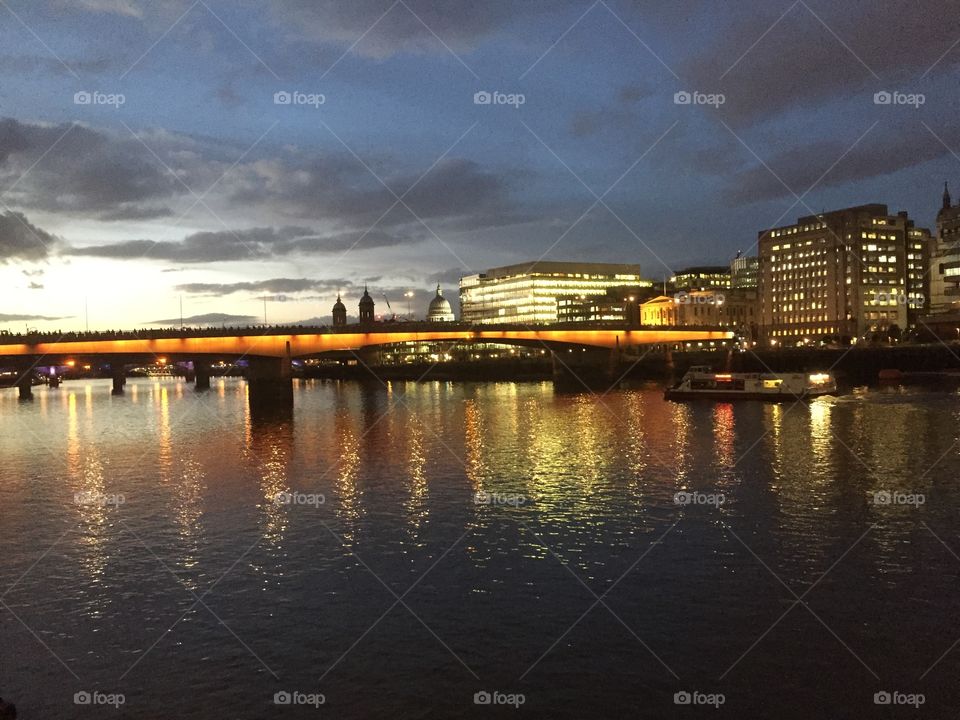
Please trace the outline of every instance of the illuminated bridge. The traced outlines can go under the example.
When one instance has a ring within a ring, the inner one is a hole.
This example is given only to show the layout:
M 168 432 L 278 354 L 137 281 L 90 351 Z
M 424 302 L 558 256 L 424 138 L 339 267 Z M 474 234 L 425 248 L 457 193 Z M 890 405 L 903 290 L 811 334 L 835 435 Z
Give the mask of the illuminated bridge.
M 321 356 L 325 353 L 350 351 L 362 358 L 364 352 L 385 345 L 409 342 L 479 342 L 541 347 L 553 352 L 573 348 L 607 350 L 606 357 L 618 356 L 652 344 L 675 346 L 682 343 L 730 340 L 734 334 L 728 330 L 704 328 L 665 328 L 651 329 L 585 325 L 532 328 L 525 326 L 473 326 L 462 324 L 399 323 L 395 325 L 381 324 L 368 328 L 253 328 L 241 330 L 201 330 L 98 333 L 70 333 L 66 335 L 0 336 L 0 366 L 16 367 L 22 374 L 17 381 L 22 397 L 30 397 L 31 371 L 33 367 L 97 361 L 112 364 L 115 389 L 123 389 L 123 365 L 156 361 L 160 357 L 169 362 L 190 361 L 195 364 L 198 389 L 209 386 L 209 366 L 213 359 L 245 360 L 248 365 L 247 376 L 252 402 L 256 395 L 266 399 L 275 395 L 292 399 L 291 360 Z

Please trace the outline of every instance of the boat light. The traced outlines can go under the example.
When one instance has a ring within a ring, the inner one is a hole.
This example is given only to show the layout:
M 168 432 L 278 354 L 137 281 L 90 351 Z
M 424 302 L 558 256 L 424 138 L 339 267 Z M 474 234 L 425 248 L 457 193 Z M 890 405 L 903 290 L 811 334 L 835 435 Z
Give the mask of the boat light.
M 831 376 L 827 373 L 817 373 L 809 375 L 809 382 L 816 384 L 821 384 L 829 382 L 831 380 Z

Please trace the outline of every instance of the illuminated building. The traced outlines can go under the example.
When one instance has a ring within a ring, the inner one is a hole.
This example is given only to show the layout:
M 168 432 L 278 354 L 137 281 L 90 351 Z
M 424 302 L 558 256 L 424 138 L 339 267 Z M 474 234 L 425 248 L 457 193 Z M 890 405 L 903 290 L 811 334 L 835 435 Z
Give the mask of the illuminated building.
M 756 335 L 759 316 L 759 302 L 756 290 L 692 290 L 678 292 L 673 295 L 660 295 L 640 305 L 640 321 L 643 326 L 719 326 L 734 329 L 743 337 L 751 339 Z
M 640 303 L 656 294 L 654 288 L 649 286 L 622 286 L 608 289 L 604 294 L 569 296 L 558 298 L 558 322 L 608 322 L 627 323 L 632 326 L 640 324 L 639 310 Z
M 960 312 L 960 204 L 952 206 L 949 192 L 945 182 L 942 205 L 936 219 L 937 229 L 936 245 L 933 251 L 930 265 L 931 295 L 930 310 L 935 314 L 953 312 Z
M 676 272 L 670 282 L 679 290 L 702 290 L 730 288 L 731 284 L 730 268 L 723 266 L 702 266 L 688 268 Z
M 450 304 L 448 300 L 442 296 L 442 292 L 439 283 L 436 289 L 436 295 L 430 302 L 426 319 L 430 322 L 453 322 L 455 317 Z
M 929 230 L 915 227 L 905 211 L 891 216 L 886 205 L 868 204 L 801 218 L 793 225 L 764 230 L 759 233 L 761 324 L 762 332 L 771 343 L 795 344 L 831 336 L 858 338 L 867 333 L 897 327 L 905 329 L 925 307 L 928 291 L 925 269 L 931 242 Z
M 744 256 L 738 251 L 737 256 L 731 261 L 730 270 L 730 287 L 734 289 L 757 289 L 759 278 L 759 256 Z
M 649 287 L 653 284 L 640 279 L 640 265 L 596 263 L 557 262 L 542 261 L 490 269 L 485 273 L 462 277 L 460 284 L 461 320 L 472 323 L 507 323 L 532 324 L 557 322 L 559 301 L 564 298 L 602 294 L 609 288 L 624 286 Z

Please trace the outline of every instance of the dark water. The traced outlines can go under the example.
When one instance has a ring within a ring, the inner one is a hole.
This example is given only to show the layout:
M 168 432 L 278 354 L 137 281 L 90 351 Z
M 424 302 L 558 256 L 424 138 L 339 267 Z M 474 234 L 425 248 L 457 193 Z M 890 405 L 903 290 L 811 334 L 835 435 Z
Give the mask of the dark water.
M 17 703 L 21 718 L 228 718 L 689 717 L 796 718 L 955 717 L 960 701 L 960 583 L 959 394 L 867 390 L 799 405 L 665 404 L 658 389 L 558 395 L 550 384 L 298 384 L 292 416 L 250 417 L 243 382 L 226 380 L 204 395 L 173 381 L 131 380 L 125 397 L 111 398 L 109 382 L 71 383 L 22 405 L 10 389 L 0 395 L 0 695 Z M 874 693 L 885 690 L 925 696 L 922 708 L 874 705 Z M 676 706 L 675 692 L 723 693 L 722 708 Z M 521 708 L 474 705 L 480 690 L 525 696 Z M 279 691 L 323 694 L 321 708 L 273 704 Z M 75 692 L 123 693 L 122 707 L 74 704 Z M 676 504 L 677 491 L 689 491 L 722 504 Z M 284 505 L 274 499 L 285 490 L 306 504 Z M 878 503 L 875 494 L 886 490 L 896 502 Z

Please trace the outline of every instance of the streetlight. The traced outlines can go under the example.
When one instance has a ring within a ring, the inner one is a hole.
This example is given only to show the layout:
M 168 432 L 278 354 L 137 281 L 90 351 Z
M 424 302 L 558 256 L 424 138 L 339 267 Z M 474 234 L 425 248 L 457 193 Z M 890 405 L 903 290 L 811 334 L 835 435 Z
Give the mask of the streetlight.
M 408 311 L 407 315 L 408 319 L 412 319 L 411 307 L 410 303 L 412 297 L 416 294 L 412 291 L 408 291 L 403 294 L 407 299 L 407 307 Z

